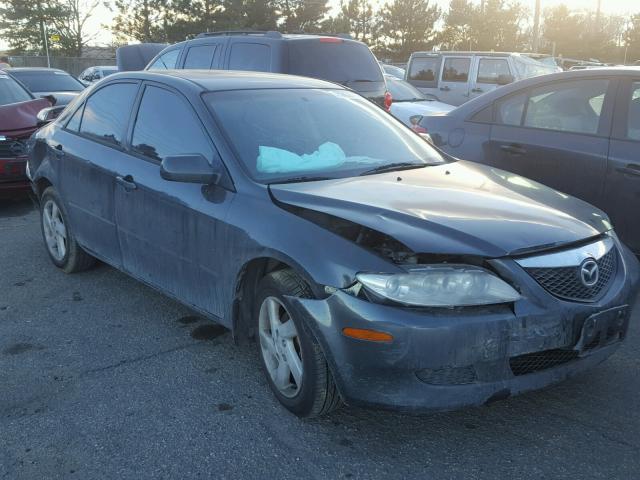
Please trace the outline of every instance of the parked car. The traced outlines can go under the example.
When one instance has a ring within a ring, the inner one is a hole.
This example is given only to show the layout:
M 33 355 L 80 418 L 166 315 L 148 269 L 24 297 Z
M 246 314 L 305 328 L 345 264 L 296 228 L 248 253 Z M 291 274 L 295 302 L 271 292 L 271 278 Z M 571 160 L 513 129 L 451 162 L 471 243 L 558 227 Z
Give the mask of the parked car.
M 556 68 L 533 59 L 527 56 L 513 53 L 477 52 L 416 52 L 411 55 L 408 63 L 406 80 L 423 92 L 442 102 L 458 106 L 476 97 L 517 80 L 555 72 Z
M 118 72 L 118 68 L 115 66 L 94 66 L 86 69 L 79 75 L 78 79 L 83 85 L 87 86 L 100 80 L 107 76 Z
M 393 100 L 390 111 L 393 115 L 408 126 L 413 127 L 412 118 L 430 115 L 446 113 L 454 108 L 453 106 L 437 101 L 432 98 L 428 97 L 411 85 L 403 80 L 400 80 L 390 75 L 385 75 L 387 86 Z
M 380 62 L 380 65 L 385 75 L 389 75 L 401 80 L 404 80 L 406 72 L 404 68 L 400 68 L 400 67 Z
M 640 224 L 636 219 L 640 205 L 640 69 L 632 67 L 565 72 L 522 81 L 481 97 L 439 117 L 426 117 L 419 122 L 438 147 L 457 157 L 482 163 L 514 172 L 594 204 L 608 213 L 620 236 L 636 253 L 640 253 Z
M 0 70 L 0 198 L 12 197 L 29 191 L 29 183 L 25 174 L 26 156 L 27 150 L 26 146 L 28 138 L 36 130 L 38 121 L 36 117 L 39 111 L 51 105 L 49 101 L 41 98 L 37 99 L 17 81 L 4 72 Z
M 445 157 L 389 115 L 354 92 L 333 83 L 302 77 L 261 73 L 175 70 L 118 73 L 86 92 L 55 121 L 36 132 L 28 169 L 40 204 L 44 243 L 53 263 L 67 273 L 89 268 L 96 257 L 164 292 L 227 327 L 238 340 L 254 335 L 269 385 L 282 405 L 300 416 L 320 415 L 336 408 L 342 402 L 409 409 L 447 409 L 487 403 L 564 379 L 603 361 L 616 350 L 625 337 L 640 278 L 639 262 L 617 239 L 605 214 L 584 202 L 498 169 Z
M 6 71 L 21 83 L 36 97 L 41 97 L 52 96 L 55 100 L 56 105 L 66 105 L 86 87 L 75 78 L 63 70 L 50 68 L 21 67 L 8 69 Z
M 306 76 L 332 81 L 346 86 L 387 109 L 390 105 L 391 99 L 387 91 L 382 71 L 375 57 L 365 44 L 343 36 L 333 36 L 290 34 L 282 34 L 276 31 L 264 32 L 240 32 L 234 31 L 202 33 L 194 39 L 166 47 L 147 65 L 147 70 L 182 69 L 212 69 L 272 72 Z

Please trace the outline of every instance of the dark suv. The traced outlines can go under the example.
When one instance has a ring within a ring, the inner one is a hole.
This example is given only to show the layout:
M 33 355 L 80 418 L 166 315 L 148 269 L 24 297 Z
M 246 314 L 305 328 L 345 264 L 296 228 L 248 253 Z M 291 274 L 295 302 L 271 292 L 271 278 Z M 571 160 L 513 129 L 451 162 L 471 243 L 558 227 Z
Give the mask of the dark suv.
M 350 88 L 363 96 L 388 109 L 391 101 L 381 69 L 375 57 L 365 44 L 351 39 L 345 36 L 333 36 L 298 34 L 284 34 L 275 31 L 263 32 L 243 32 L 234 31 L 203 33 L 190 40 L 166 47 L 147 65 L 146 70 L 187 69 L 211 69 L 257 71 L 291 74 L 321 79 L 341 84 Z

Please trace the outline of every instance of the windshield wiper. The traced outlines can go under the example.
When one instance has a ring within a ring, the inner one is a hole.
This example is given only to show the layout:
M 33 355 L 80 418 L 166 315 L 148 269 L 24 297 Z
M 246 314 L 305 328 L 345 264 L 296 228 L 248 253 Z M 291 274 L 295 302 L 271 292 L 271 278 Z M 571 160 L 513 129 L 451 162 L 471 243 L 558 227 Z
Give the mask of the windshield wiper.
M 403 170 L 417 168 L 421 168 L 427 166 L 427 163 L 404 162 L 396 162 L 398 163 L 393 163 L 379 166 L 365 171 L 359 174 L 361 176 L 398 170 Z
M 299 177 L 294 177 L 281 180 L 272 182 L 269 184 L 279 184 L 296 183 L 303 182 L 318 181 L 335 179 L 334 177 L 322 176 L 297 176 Z

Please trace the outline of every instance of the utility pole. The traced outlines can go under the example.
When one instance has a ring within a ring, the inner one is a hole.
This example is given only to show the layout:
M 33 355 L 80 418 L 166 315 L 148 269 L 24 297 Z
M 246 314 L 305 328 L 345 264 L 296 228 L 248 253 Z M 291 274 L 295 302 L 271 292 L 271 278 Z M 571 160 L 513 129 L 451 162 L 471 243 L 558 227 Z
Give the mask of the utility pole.
M 37 2 L 39 22 L 39 25 L 43 41 L 43 43 L 47 60 L 47 67 L 49 68 L 51 67 L 47 35 L 48 33 L 44 21 L 41 0 L 38 0 Z
M 541 4 L 541 0 L 536 0 L 535 7 L 534 16 L 533 35 L 533 39 L 532 48 L 534 53 L 538 53 L 539 49 L 540 37 L 540 24 Z

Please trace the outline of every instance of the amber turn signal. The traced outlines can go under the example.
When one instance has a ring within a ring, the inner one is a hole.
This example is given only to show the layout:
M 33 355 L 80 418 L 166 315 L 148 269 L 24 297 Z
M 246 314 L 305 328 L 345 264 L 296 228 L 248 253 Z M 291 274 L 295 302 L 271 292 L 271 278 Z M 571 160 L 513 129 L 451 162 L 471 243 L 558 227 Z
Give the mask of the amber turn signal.
M 387 333 L 373 330 L 365 329 L 352 328 L 346 327 L 348 328 L 343 328 L 342 332 L 345 336 L 357 339 L 370 341 L 377 342 L 393 342 L 393 336 Z

